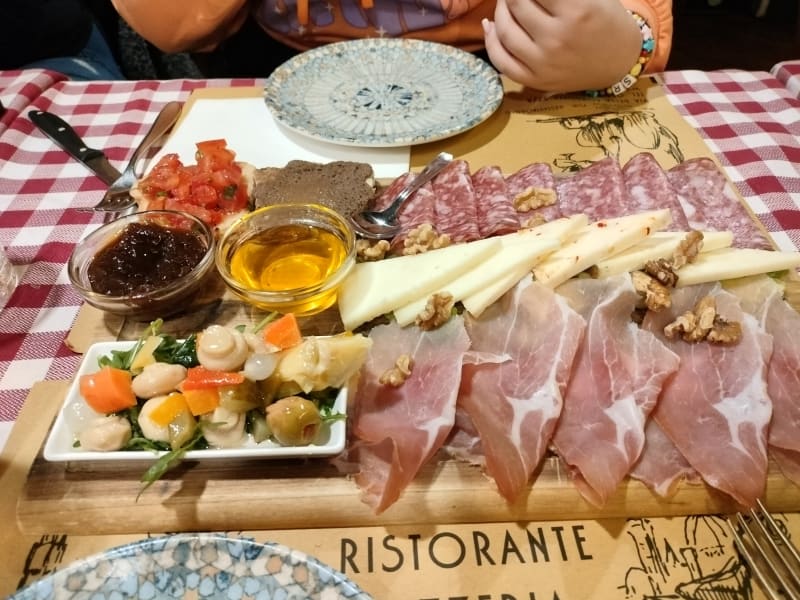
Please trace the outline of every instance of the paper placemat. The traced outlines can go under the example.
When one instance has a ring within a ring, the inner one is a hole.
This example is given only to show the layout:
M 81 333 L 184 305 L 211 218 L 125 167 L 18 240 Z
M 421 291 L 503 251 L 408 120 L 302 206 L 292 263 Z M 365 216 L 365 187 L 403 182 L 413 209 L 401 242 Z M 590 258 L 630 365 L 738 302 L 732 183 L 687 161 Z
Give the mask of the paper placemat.
M 149 166 L 155 165 L 160 157 L 168 153 L 177 153 L 184 164 L 195 164 L 196 142 L 211 139 L 225 139 L 229 148 L 235 152 L 237 160 L 247 162 L 257 167 L 282 167 L 292 159 L 323 163 L 339 160 L 370 163 L 377 178 L 393 178 L 409 171 L 410 151 L 409 147 L 391 148 L 372 148 L 339 145 L 318 140 L 294 132 L 275 121 L 264 102 L 262 88 L 242 87 L 237 88 L 207 88 L 193 91 L 185 106 L 182 116 L 163 146 L 150 162 Z

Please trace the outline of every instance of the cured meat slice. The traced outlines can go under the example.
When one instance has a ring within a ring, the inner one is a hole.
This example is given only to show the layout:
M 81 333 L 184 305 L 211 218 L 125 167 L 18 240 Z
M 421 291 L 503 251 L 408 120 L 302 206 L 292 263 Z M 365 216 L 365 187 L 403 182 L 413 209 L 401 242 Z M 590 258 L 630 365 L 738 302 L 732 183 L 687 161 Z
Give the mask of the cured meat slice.
M 556 181 L 556 191 L 562 216 L 585 213 L 592 222 L 631 214 L 630 200 L 621 168 L 618 162 L 612 157 L 607 157 L 570 176 Z
M 413 178 L 413 174 L 409 172 L 401 175 L 396 178 L 375 197 L 372 204 L 372 210 L 385 210 L 391 204 L 393 200 L 403 187 Z
M 625 183 L 631 202 L 631 212 L 643 212 L 656 209 L 669 208 L 673 219 L 667 230 L 674 231 L 688 231 L 689 223 L 684 213 L 677 195 L 670 183 L 666 174 L 652 154 L 643 152 L 632 157 L 622 169 Z
M 505 179 L 500 169 L 495 166 L 488 166 L 480 169 L 472 175 L 472 183 L 475 193 L 479 232 L 482 238 L 513 232 L 518 230 L 520 226 L 519 216 L 508 191 Z
M 526 488 L 531 475 L 540 462 L 548 445 L 562 406 L 562 395 L 585 325 L 583 319 L 569 307 L 565 301 L 549 289 L 535 282 L 524 282 L 519 284 L 484 312 L 479 320 L 467 317 L 466 324 L 473 347 L 466 357 L 457 405 L 468 414 L 479 435 L 485 459 L 485 470 L 494 479 L 501 494 L 508 502 L 514 502 Z
M 711 159 L 707 158 L 689 159 L 667 171 L 669 181 L 677 193 L 690 227 L 700 230 L 731 231 L 734 237 L 733 246 L 738 247 L 772 249 L 772 245 L 758 227 L 725 175 Z
M 595 505 L 602 506 L 629 472 L 640 456 L 645 442 L 645 423 L 655 404 L 665 380 L 678 369 L 679 358 L 651 333 L 641 329 L 630 319 L 638 298 L 629 275 L 625 274 L 603 279 L 574 279 L 556 289 L 587 322 L 586 332 L 574 364 L 564 399 L 564 407 L 553 438 L 553 446 L 570 468 L 576 486 L 585 499 Z
M 455 317 L 438 329 L 425 332 L 416 327 L 401 328 L 395 324 L 374 327 L 370 333 L 373 344 L 361 373 L 350 416 L 353 441 L 347 452 L 346 460 L 356 465 L 355 481 L 362 491 L 363 500 L 379 515 L 395 502 L 423 465 L 439 450 L 454 424 L 457 396 L 464 354 L 469 347 L 470 342 L 461 317 Z M 413 358 L 411 373 L 402 385 L 396 387 L 379 383 L 380 376 L 395 366 L 395 362 L 402 354 Z
M 772 338 L 759 327 L 756 319 L 742 310 L 735 296 L 715 284 L 684 287 L 673 291 L 672 308 L 645 316 L 643 327 L 653 332 L 681 357 L 680 368 L 664 387 L 652 416 L 706 483 L 726 493 L 742 506 L 752 507 L 764 492 L 767 470 L 767 430 L 772 412 L 766 384 L 767 366 L 772 350 Z M 690 343 L 678 339 L 669 341 L 664 335 L 664 327 L 686 311 L 692 310 L 699 300 L 710 295 L 715 297 L 718 315 L 728 320 L 742 323 L 742 337 L 736 345 L 719 345 L 706 342 Z
M 436 199 L 435 203 L 436 229 L 439 234 L 448 234 L 453 242 L 473 241 L 480 238 L 475 192 L 472 183 L 468 163 L 463 160 L 454 160 L 441 172 L 434 179 L 432 183 Z
M 520 217 L 522 221 L 538 216 L 544 221 L 556 220 L 562 216 L 558 203 L 555 188 L 555 180 L 550 166 L 546 163 L 539 162 L 529 164 L 508 176 L 506 182 L 509 196 L 515 207 L 522 202 L 533 200 L 533 204 L 540 206 L 529 211 L 521 211 Z
M 757 318 L 765 331 L 773 337 L 773 350 L 767 370 L 767 388 L 772 404 L 773 414 L 768 436 L 769 453 L 773 455 L 786 476 L 800 486 L 800 403 L 796 400 L 800 386 L 800 314 L 784 300 L 782 287 L 769 276 L 751 278 L 734 283 L 727 289 L 736 295 L 739 299 L 743 309 Z
M 645 443 L 644 448 L 638 460 L 630 473 L 631 477 L 644 483 L 659 495 L 665 497 L 669 496 L 675 485 L 683 479 L 694 483 L 700 479 L 699 474 L 695 471 L 655 420 L 650 417 L 645 428 Z

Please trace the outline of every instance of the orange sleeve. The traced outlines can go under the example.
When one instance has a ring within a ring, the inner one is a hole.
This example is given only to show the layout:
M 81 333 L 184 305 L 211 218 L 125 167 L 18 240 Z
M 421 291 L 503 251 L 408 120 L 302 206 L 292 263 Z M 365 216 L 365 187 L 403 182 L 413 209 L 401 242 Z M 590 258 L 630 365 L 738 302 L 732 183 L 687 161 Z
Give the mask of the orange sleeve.
M 628 9 L 642 16 L 652 29 L 654 38 L 656 42 L 654 53 L 646 68 L 646 72 L 662 72 L 666 67 L 672 45 L 673 27 L 672 0 L 621 0 L 623 5 Z
M 165 53 L 210 50 L 239 29 L 247 16 L 248 6 L 247 0 L 112 0 L 112 3 L 119 14 L 133 30 Z

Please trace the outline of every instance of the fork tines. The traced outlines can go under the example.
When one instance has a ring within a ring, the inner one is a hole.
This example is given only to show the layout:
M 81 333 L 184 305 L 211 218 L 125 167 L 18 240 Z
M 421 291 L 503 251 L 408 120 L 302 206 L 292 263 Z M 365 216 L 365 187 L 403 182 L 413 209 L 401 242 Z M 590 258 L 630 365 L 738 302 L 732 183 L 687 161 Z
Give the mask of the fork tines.
M 740 513 L 727 518 L 737 548 L 766 593 L 768 598 L 775 600 L 800 600 L 800 554 L 783 529 L 767 510 L 761 501 L 757 501 L 757 507 L 744 514 Z

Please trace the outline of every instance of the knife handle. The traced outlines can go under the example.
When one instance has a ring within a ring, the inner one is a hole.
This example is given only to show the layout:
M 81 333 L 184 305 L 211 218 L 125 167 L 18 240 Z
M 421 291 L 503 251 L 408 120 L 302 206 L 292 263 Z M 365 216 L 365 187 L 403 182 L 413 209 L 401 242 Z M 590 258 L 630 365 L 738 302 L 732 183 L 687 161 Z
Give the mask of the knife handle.
M 27 113 L 32 122 L 47 136 L 74 158 L 85 164 L 91 170 L 88 160 L 105 156 L 102 151 L 88 147 L 85 143 L 69 124 L 56 115 L 45 111 L 33 110 Z

